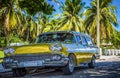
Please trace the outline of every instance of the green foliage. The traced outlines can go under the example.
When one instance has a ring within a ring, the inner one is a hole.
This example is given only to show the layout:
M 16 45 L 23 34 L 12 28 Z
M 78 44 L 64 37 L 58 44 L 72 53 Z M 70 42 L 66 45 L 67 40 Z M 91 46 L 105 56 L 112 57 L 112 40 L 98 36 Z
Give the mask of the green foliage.
M 14 43 L 23 42 L 18 36 L 17 34 L 13 35 L 15 34 L 10 34 L 9 37 L 9 43 Z M 0 37 L 0 47 L 5 47 L 7 43 L 6 42 L 6 41 L 5 37 Z
M 49 19 L 45 19 L 41 16 L 43 15 L 47 15 L 45 16 L 52 14 L 53 10 L 54 11 L 56 10 L 52 7 L 54 6 L 52 6 L 45 1 L 47 0 L 20 0 L 19 3 L 20 8 L 22 8 L 24 10 L 25 14 L 27 17 L 26 16 L 26 21 L 25 25 L 22 29 L 24 30 L 22 31 L 24 35 L 21 36 L 23 36 L 24 40 L 25 38 L 27 42 L 28 41 L 33 42 L 36 36 L 42 32 L 43 32 L 44 28 L 46 28 L 46 23 L 48 20 Z M 37 13 L 38 17 L 36 18 L 35 18 L 32 16 L 36 16 Z M 27 33 L 27 36 L 24 36 L 26 35 Z
M 22 42 L 22 41 L 17 34 L 10 34 L 9 39 L 10 37 L 10 43 L 13 43 Z
M 30 15 L 34 15 L 38 12 L 42 12 L 46 14 L 52 14 L 53 9 L 54 10 L 53 6 L 49 5 L 46 1 L 47 0 L 23 0 L 19 1 L 19 3 L 20 7 L 25 9 Z
M 120 32 L 113 32 L 115 33 L 110 36 L 112 36 L 110 40 L 114 46 L 116 48 L 120 49 Z
M 83 4 L 81 0 L 66 0 L 65 3 L 65 4 L 62 9 L 64 10 L 62 11 L 65 11 L 73 15 L 78 14 L 79 14 L 79 12 L 83 9 L 84 3 Z
M 84 32 L 84 27 L 82 17 L 80 17 L 80 13 L 81 15 L 80 11 L 81 12 L 84 5 L 83 4 L 81 1 L 82 0 L 65 0 L 65 2 L 63 6 L 62 7 L 63 12 L 62 13 L 58 19 L 58 25 L 57 30 L 69 30 L 76 31 L 81 32 L 79 31 Z
M 21 24 L 20 20 L 19 22 L 19 17 L 21 17 L 21 13 L 20 12 L 19 14 L 20 10 L 18 6 L 18 2 L 17 1 L 19 0 L 1 0 L 0 2 L 1 6 L 0 9 L 1 7 L 0 12 L 0 16 L 2 20 L 2 23 L 5 23 L 3 25 L 4 27 L 7 31 L 5 32 L 8 33 L 7 30 L 8 31 L 9 31 L 16 26 Z
M 21 25 L 20 16 L 21 18 L 21 11 L 19 7 L 18 6 L 18 0 L 1 0 L 0 3 L 1 4 L 0 11 L 0 19 L 2 20 L 0 20 L 2 24 L 0 25 L 2 29 L 3 27 L 2 33 L 4 34 L 1 34 L 6 36 L 4 36 L 5 40 L 4 41 L 6 45 L 9 45 L 9 36 L 11 32 L 11 30 L 20 25 Z
M 33 42 L 34 38 L 35 40 L 37 30 L 37 26 L 35 25 L 37 25 L 33 19 L 35 18 L 31 16 L 35 16 L 33 15 L 37 14 L 37 12 L 41 12 L 41 14 L 45 13 L 46 14 L 52 14 L 52 10 L 53 12 L 54 10 L 53 6 L 49 5 L 46 1 L 47 0 L 0 0 L 0 5 L 1 3 L 0 8 L 0 35 L 4 35 L 4 36 L 0 38 L 0 47 L 6 46 L 7 44 L 15 42 L 20 42 L 22 38 L 24 42 L 25 41 L 28 41 Z M 27 12 L 27 13 L 22 14 L 22 13 L 21 9 Z M 46 20 L 44 20 L 43 25 L 45 21 L 46 23 Z M 40 19 L 39 17 L 38 19 Z M 45 28 L 44 26 L 43 28 Z
M 100 23 L 100 32 L 101 40 L 105 39 L 109 40 L 111 38 L 111 34 L 115 31 L 114 30 L 113 26 L 116 26 L 117 25 L 117 21 L 115 15 L 115 7 L 111 5 L 112 0 L 98 0 L 100 1 L 99 4 L 100 5 L 99 8 L 100 13 L 99 11 Z M 92 0 L 92 2 L 91 2 L 89 7 L 87 7 L 83 14 L 84 16 L 85 14 L 85 23 L 84 21 L 85 27 L 87 31 L 91 36 L 93 39 L 94 37 L 94 41 L 96 41 L 96 35 L 97 25 L 96 27 L 97 23 L 96 21 L 97 19 L 97 0 Z
M 35 37 L 39 34 L 43 32 L 47 32 L 61 30 L 69 30 L 81 32 L 88 32 L 94 40 L 95 42 L 96 40 L 96 31 L 97 7 L 97 0 L 91 0 L 90 7 L 89 5 L 83 13 L 84 3 L 82 0 L 66 0 L 62 2 L 58 0 L 53 0 L 51 1 L 55 1 L 60 7 L 62 13 L 60 14 L 52 15 L 52 18 L 49 18 L 48 15 L 52 14 L 53 11 L 55 11 L 54 7 L 47 3 L 46 0 L 0 0 L 0 47 L 3 47 L 10 43 L 15 43 L 27 41 L 28 42 L 34 42 Z M 110 38 L 110 41 L 114 46 L 115 47 L 119 48 L 120 40 L 120 34 L 119 32 L 115 32 L 113 26 L 116 26 L 117 24 L 115 13 L 115 7 L 111 5 L 111 1 L 113 0 L 99 0 L 100 2 L 100 29 L 101 41 L 106 39 L 106 43 Z
M 0 47 L 5 47 L 5 37 L 0 37 Z

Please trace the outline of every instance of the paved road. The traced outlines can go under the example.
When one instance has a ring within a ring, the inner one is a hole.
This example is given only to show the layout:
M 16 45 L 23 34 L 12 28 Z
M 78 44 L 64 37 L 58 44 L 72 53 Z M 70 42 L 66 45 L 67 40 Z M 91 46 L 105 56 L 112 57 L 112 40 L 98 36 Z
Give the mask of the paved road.
M 86 66 L 83 66 L 77 67 L 72 75 L 65 75 L 61 72 L 63 71 L 58 70 L 60 71 L 53 70 L 45 72 L 39 72 L 31 74 L 27 74 L 26 76 L 20 78 L 120 78 L 120 57 L 112 56 L 108 56 L 110 57 L 102 57 L 101 59 L 97 60 L 96 66 L 97 65 L 94 69 L 90 69 Z M 10 78 L 11 76 L 11 78 L 13 77 L 9 74 L 11 73 L 7 73 L 5 74 L 4 74 L 3 78 Z

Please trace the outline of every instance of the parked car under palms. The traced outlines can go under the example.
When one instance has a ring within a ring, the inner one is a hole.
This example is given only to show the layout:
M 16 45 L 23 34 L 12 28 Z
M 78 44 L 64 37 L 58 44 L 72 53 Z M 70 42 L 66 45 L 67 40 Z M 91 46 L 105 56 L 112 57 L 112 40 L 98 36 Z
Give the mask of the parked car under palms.
M 62 69 L 64 74 L 72 74 L 74 70 L 74 67 L 76 67 L 80 65 L 82 63 L 88 63 L 88 65 L 90 68 L 94 68 L 96 55 L 98 50 L 97 47 L 94 46 L 89 35 L 83 34 L 79 32 L 71 31 L 56 31 L 58 32 L 53 32 L 43 33 L 37 36 L 36 39 L 35 43 L 33 44 L 28 45 L 16 46 L 6 47 L 4 50 L 4 54 L 5 52 L 6 56 L 3 61 L 3 64 L 4 68 L 12 68 L 14 76 L 21 76 L 25 75 L 28 68 L 51 67 L 56 68 L 60 68 Z

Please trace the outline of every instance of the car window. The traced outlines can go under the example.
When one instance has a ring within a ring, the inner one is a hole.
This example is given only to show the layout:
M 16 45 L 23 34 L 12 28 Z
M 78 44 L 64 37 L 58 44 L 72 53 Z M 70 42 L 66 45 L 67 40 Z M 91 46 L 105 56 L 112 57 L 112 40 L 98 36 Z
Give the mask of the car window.
M 86 37 L 87 43 L 89 45 L 93 45 L 91 40 L 90 37 Z
M 86 42 L 85 36 L 82 35 L 81 37 L 82 39 L 82 43 L 83 45 L 87 45 L 87 40 Z
M 50 34 L 45 34 L 39 35 L 38 39 L 35 40 L 37 40 L 36 43 L 49 43 L 58 42 L 71 43 L 75 43 L 75 39 L 73 34 L 69 33 L 54 33 Z
M 82 44 L 82 40 L 80 36 L 81 35 L 76 35 L 77 41 L 79 44 Z

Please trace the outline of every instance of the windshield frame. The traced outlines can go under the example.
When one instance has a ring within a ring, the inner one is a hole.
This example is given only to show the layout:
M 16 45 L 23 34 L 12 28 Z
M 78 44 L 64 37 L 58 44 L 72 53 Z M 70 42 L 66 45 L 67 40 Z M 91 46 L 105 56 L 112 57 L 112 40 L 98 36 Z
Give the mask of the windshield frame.
M 76 43 L 76 40 L 75 40 L 74 34 L 71 33 L 48 33 L 48 34 L 40 34 L 39 36 L 37 36 L 36 40 L 35 40 L 35 42 L 37 44 L 37 43 L 56 43 L 56 42 L 61 42 L 61 43 Z M 52 41 L 52 40 L 54 40 Z M 70 38 L 71 38 L 71 39 Z M 68 40 L 67 40 L 68 39 Z M 70 39 L 70 40 L 69 39 Z M 43 41 L 42 41 L 43 40 Z M 65 40 L 66 40 L 66 41 Z

